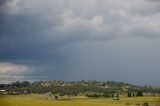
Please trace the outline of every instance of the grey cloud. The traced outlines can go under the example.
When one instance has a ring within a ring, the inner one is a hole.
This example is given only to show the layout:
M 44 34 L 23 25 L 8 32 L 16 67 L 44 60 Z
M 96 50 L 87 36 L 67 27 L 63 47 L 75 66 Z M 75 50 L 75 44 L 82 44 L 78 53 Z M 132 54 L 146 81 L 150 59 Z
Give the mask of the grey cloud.
M 8 3 L 8 2 L 12 2 L 14 0 L 1 0 L 0 2 L 0 6 L 2 6 Z
M 73 77 L 73 79 L 79 79 L 82 77 L 81 72 L 87 73 L 84 79 L 90 79 L 95 78 L 104 80 L 107 77 L 112 80 L 117 79 L 123 80 L 124 75 L 121 73 L 121 78 L 116 75 L 116 79 L 113 73 L 117 72 L 117 69 L 130 76 L 128 70 L 134 71 L 134 63 L 138 66 L 138 70 L 142 69 L 145 73 L 145 65 L 139 66 L 135 62 L 130 61 L 141 54 L 139 54 L 130 53 L 128 46 L 122 45 L 120 39 L 125 39 L 126 45 L 132 46 L 134 43 L 127 42 L 127 38 L 133 39 L 138 37 L 139 38 L 143 37 L 144 39 L 138 40 L 132 40 L 136 42 L 144 42 L 145 39 L 159 39 L 159 29 L 160 25 L 159 20 L 160 17 L 159 12 L 159 3 L 152 2 L 147 0 L 136 0 L 132 1 L 128 0 L 117 0 L 116 2 L 112 0 L 63 0 L 8 0 L 6 1 L 2 0 L 0 3 L 4 10 L 0 12 L 0 56 L 1 62 L 10 62 L 16 64 L 20 64 L 34 67 L 33 76 L 48 76 L 40 79 L 69 79 Z M 123 54 L 135 55 L 130 60 L 130 56 L 125 57 Z M 99 76 L 96 76 L 97 70 L 100 70 Z M 138 48 L 139 53 L 145 53 Z M 149 60 L 149 54 L 145 56 Z M 154 67 L 159 69 L 158 65 Z M 130 79 L 127 76 L 125 80 Z M 118 41 L 118 45 L 114 46 Z M 156 52 L 156 49 L 151 50 Z M 145 77 L 142 82 L 145 82 Z M 154 72 L 157 73 L 155 68 Z M 147 44 L 146 40 L 144 44 Z M 110 44 L 107 42 L 113 42 Z M 91 76 L 90 73 L 94 73 Z M 114 76 L 112 78 L 108 76 Z M 100 44 L 96 42 L 101 42 Z M 138 71 L 135 73 L 138 74 Z M 26 74 L 21 76 L 28 75 Z M 140 45 L 136 45 L 135 47 Z
M 151 1 L 156 2 L 160 2 L 160 0 L 148 0 Z

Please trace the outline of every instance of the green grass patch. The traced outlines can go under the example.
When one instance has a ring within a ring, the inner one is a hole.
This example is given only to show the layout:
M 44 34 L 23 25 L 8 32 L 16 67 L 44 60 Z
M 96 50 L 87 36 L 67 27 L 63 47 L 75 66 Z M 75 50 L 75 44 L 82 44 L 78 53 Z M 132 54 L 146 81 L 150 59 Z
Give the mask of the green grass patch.
M 85 97 L 82 96 L 78 97 L 69 97 L 60 98 L 59 100 L 55 100 L 53 95 L 50 97 L 46 95 L 34 94 L 30 94 L 32 95 L 23 96 L 25 95 L 12 95 L 0 96 L 0 106 L 142 106 L 143 103 L 148 102 L 149 106 L 160 106 L 160 97 L 130 97 L 132 98 L 125 97 L 119 99 L 121 100 L 112 100 L 112 98 L 102 98 L 92 99 Z

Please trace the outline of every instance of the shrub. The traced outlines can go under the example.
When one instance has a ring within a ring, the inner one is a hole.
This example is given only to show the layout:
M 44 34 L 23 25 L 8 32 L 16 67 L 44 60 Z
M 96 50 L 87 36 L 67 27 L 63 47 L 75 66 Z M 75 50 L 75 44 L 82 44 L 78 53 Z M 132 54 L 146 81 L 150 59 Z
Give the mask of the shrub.
M 138 103 L 135 105 L 140 106 L 140 104 Z
M 99 93 L 95 92 L 92 92 L 88 93 L 84 96 L 90 97 L 97 98 L 95 97 L 100 97 L 101 95 Z
M 149 106 L 149 103 L 148 102 L 144 102 L 142 105 L 143 106 Z
M 130 105 L 130 103 L 126 103 L 126 105 Z

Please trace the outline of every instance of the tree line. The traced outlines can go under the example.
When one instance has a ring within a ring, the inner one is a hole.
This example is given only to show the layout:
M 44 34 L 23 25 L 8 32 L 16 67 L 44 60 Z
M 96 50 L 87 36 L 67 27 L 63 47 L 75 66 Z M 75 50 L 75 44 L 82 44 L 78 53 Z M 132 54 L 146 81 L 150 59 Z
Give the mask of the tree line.
M 12 92 L 25 93 L 32 93 L 43 94 L 49 92 L 51 92 L 51 94 L 57 94 L 61 96 L 68 95 L 72 95 L 76 96 L 82 94 L 80 95 L 85 95 L 89 97 L 114 97 L 114 96 L 122 93 L 126 93 L 128 97 L 137 96 L 143 96 L 143 93 L 151 92 L 152 93 L 160 93 L 160 89 L 155 89 L 152 87 L 143 87 L 130 84 L 121 82 L 108 81 L 104 82 L 106 81 L 58 81 L 54 80 L 52 81 L 40 81 L 32 82 L 32 83 L 27 81 L 19 82 L 21 81 L 14 82 L 10 84 L 0 84 L 0 89 L 4 89 L 10 94 L 14 93 Z

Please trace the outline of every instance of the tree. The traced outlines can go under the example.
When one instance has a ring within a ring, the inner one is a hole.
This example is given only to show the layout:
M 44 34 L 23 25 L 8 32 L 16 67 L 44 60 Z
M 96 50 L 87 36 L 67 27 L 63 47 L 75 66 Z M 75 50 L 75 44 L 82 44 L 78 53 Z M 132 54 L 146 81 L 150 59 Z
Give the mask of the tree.
M 143 92 L 141 91 L 137 91 L 136 97 L 137 96 L 143 96 Z
M 114 94 L 112 94 L 112 98 L 114 98 Z
M 104 92 L 103 95 L 105 97 L 109 97 L 109 93 L 108 92 Z
M 24 81 L 20 84 L 24 87 L 29 87 L 30 86 L 30 82 L 26 81 Z
M 128 93 L 128 97 L 131 97 L 131 93 L 129 91 Z
M 118 98 L 119 96 L 117 93 L 116 97 Z
M 57 94 L 55 97 L 55 100 L 59 99 L 58 98 Z

